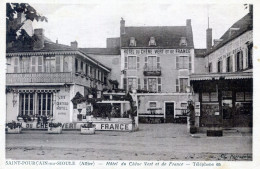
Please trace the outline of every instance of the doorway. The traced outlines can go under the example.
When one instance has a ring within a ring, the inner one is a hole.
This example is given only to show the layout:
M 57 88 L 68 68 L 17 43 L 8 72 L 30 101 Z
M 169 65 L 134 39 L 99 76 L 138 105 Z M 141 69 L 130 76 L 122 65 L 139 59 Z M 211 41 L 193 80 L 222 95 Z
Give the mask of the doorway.
M 174 102 L 165 102 L 165 115 L 166 123 L 173 123 L 174 121 L 174 113 L 175 107 L 174 106 Z

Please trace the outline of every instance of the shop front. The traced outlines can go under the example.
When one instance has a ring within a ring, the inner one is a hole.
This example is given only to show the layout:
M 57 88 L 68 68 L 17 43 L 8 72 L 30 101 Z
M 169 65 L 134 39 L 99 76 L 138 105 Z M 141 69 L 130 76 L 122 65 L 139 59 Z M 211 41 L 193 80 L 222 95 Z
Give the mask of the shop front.
M 223 75 L 212 75 L 211 77 L 204 75 L 206 76 L 193 75 L 191 78 L 191 82 L 193 89 L 197 96 L 200 103 L 201 110 L 200 114 L 199 127 L 222 127 L 226 128 L 233 127 L 252 127 L 253 117 L 253 84 L 252 73 L 241 73 L 240 71 L 240 76 L 237 76 L 237 73 L 231 73 Z

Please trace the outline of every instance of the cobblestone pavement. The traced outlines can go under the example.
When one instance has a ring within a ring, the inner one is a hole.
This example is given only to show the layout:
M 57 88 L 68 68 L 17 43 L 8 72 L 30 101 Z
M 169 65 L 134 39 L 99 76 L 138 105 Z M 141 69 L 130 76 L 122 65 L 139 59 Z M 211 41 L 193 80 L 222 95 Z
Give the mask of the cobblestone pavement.
M 237 160 L 252 160 L 252 133 L 234 132 L 233 131 L 225 132 L 223 137 L 207 137 L 206 134 L 197 134 L 192 137 L 187 132 L 186 124 L 139 124 L 140 131 L 134 132 L 97 131 L 95 135 L 80 135 L 78 131 L 63 131 L 61 135 L 47 134 L 47 131 L 29 131 L 24 130 L 22 134 L 6 134 L 6 158 L 11 159 L 51 160 L 166 160 L 164 161 L 173 160 L 183 161 L 188 160 L 194 161 L 199 160 L 226 160 L 230 161 Z

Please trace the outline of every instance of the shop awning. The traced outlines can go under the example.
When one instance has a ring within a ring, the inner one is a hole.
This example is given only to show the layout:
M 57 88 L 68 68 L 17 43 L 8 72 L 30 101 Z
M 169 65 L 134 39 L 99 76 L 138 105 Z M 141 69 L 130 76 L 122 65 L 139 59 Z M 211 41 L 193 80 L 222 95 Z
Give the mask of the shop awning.
M 193 81 L 200 81 L 211 80 L 228 79 L 226 80 L 235 79 L 252 79 L 253 77 L 253 72 L 233 72 L 231 73 L 216 73 L 200 74 L 191 74 L 190 76 L 190 80 Z

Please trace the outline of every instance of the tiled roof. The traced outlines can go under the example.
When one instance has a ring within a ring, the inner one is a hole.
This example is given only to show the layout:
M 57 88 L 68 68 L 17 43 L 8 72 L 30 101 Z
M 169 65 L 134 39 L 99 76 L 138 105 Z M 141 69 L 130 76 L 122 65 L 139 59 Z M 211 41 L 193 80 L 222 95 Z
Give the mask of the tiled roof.
M 121 46 L 124 47 L 129 47 L 130 39 L 132 37 L 134 37 L 136 41 L 136 47 L 149 47 L 149 43 L 150 37 L 154 37 L 156 42 L 156 47 L 167 48 L 179 47 L 179 45 L 181 37 L 186 37 L 187 39 L 187 46 L 193 48 L 193 37 L 191 27 L 185 26 L 146 26 L 144 27 L 125 27 L 125 34 L 121 34 Z M 190 27 L 190 31 L 186 30 Z M 191 32 L 192 33 L 187 33 L 187 32 Z
M 80 50 L 81 50 L 88 54 L 92 54 L 103 55 L 120 55 L 120 49 L 118 48 L 80 48 Z
M 67 45 L 59 44 L 58 44 L 51 42 L 45 41 L 44 43 L 44 47 L 42 49 L 38 50 L 33 50 L 33 46 L 29 46 L 21 48 L 22 47 L 15 47 L 7 48 L 7 53 L 12 52 L 40 52 L 57 51 L 69 51 L 76 50 L 71 47 Z
M 249 13 L 242 18 L 233 24 L 230 28 L 239 28 L 239 30 L 237 30 L 233 33 L 230 36 L 230 29 L 229 29 L 224 33 L 220 39 L 223 39 L 219 44 L 206 53 L 206 55 L 207 55 L 215 51 L 223 46 L 232 40 L 236 38 L 247 31 L 252 30 L 253 28 L 253 18 L 252 13 Z

